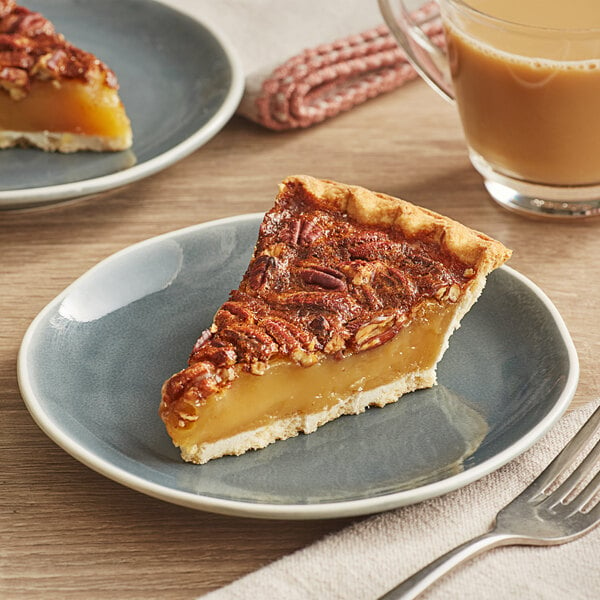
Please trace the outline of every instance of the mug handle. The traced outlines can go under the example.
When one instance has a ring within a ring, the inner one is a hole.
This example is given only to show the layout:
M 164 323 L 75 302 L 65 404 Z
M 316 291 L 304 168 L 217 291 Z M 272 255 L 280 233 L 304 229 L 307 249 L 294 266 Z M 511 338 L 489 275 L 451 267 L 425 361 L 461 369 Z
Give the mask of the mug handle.
M 389 29 L 405 53 L 408 60 L 422 78 L 447 101 L 454 103 L 454 93 L 450 73 L 450 67 L 447 55 L 439 47 L 432 43 L 427 34 L 423 31 L 422 27 L 435 19 L 439 18 L 439 12 L 431 13 L 427 10 L 425 19 L 417 23 L 407 8 L 403 0 L 378 0 L 381 13 Z M 393 2 L 397 9 L 391 6 Z

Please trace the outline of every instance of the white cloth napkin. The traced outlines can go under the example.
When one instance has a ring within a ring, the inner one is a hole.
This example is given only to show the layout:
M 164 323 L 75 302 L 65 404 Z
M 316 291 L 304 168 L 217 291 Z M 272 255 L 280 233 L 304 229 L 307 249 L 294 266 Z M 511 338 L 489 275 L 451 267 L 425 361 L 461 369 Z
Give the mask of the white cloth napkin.
M 245 93 L 239 108 L 239 113 L 271 129 L 277 130 L 306 127 L 320 122 L 417 77 L 416 73 L 385 26 L 376 0 L 363 0 L 351 3 L 346 0 L 163 0 L 164 2 L 192 15 L 219 31 L 231 42 L 241 59 L 245 76 Z M 437 11 L 437 6 L 431 2 L 413 14 L 418 21 L 425 20 Z M 434 22 L 427 31 L 437 43 L 442 43 L 441 26 Z
M 279 560 L 223 588 L 203 596 L 201 600 L 245 600 L 253 598 L 264 600 L 372 600 L 453 547 L 488 530 L 496 513 L 534 479 L 577 431 L 599 402 L 595 402 L 565 415 L 548 434 L 528 451 L 499 470 L 468 486 L 445 496 L 371 517 L 329 536 L 306 548 Z M 547 547 L 511 546 L 491 550 L 452 572 L 422 595 L 424 599 L 456 599 L 467 600 L 498 599 L 591 600 L 600 598 L 600 526 L 583 537 L 564 545 Z

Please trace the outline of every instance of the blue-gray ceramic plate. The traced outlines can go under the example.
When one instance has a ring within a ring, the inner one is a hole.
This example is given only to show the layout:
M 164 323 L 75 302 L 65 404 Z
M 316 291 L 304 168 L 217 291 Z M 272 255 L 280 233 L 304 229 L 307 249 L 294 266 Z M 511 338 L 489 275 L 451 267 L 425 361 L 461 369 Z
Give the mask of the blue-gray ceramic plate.
M 203 24 L 184 14 L 153 0 L 104 0 L 100 2 L 73 0 L 29 0 L 26 7 L 42 12 L 69 41 L 97 55 L 116 72 L 120 85 L 120 95 L 132 123 L 134 141 L 131 150 L 115 153 L 80 152 L 73 154 L 46 153 L 36 149 L 2 149 L 0 164 L 0 209 L 30 207 L 95 194 L 131 183 L 166 168 L 200 147 L 222 128 L 236 109 L 243 91 L 243 75 L 239 61 L 227 40 Z
M 578 378 L 578 364 L 572 341 L 555 307 L 534 284 L 510 268 L 501 268 L 490 275 L 486 289 L 453 337 L 439 368 L 439 386 L 406 395 L 395 404 L 331 422 L 310 435 L 302 435 L 238 457 L 223 457 L 201 466 L 183 463 L 157 415 L 162 381 L 184 366 L 198 334 L 212 322 L 213 313 L 238 284 L 253 250 L 261 215 L 245 215 L 191 227 L 142 242 L 109 257 L 78 279 L 39 314 L 28 329 L 20 351 L 18 367 L 21 392 L 34 419 L 50 438 L 86 465 L 131 488 L 174 503 L 215 512 L 256 517 L 305 519 L 367 514 L 419 501 L 454 490 L 496 469 L 528 448 L 554 424 L 572 399 Z

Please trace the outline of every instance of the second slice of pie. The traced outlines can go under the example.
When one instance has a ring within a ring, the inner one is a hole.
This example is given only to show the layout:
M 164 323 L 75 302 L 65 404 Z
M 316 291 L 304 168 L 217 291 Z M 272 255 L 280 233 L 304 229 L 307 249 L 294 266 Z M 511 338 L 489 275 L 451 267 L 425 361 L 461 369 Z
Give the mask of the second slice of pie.
M 228 454 L 237 455 L 298 434 L 313 432 L 323 424 L 345 414 L 358 414 L 370 406 L 383 406 L 416 389 L 430 387 L 436 383 L 436 366 L 446 349 L 450 336 L 482 291 L 487 275 L 510 257 L 510 251 L 499 242 L 447 218 L 404 201 L 356 187 L 299 175 L 283 181 L 274 207 L 265 215 L 251 262 L 239 286 L 217 312 L 212 325 L 201 334 L 191 354 L 188 366 L 164 383 L 160 412 L 169 434 L 185 460 L 200 463 Z
M 130 122 L 118 93 L 119 86 L 115 73 L 97 57 L 69 43 L 43 15 L 18 5 L 12 0 L 0 0 L 0 148 L 19 146 L 34 146 L 46 151 L 73 152 L 82 150 L 103 151 L 122 151 L 132 146 L 132 131 Z

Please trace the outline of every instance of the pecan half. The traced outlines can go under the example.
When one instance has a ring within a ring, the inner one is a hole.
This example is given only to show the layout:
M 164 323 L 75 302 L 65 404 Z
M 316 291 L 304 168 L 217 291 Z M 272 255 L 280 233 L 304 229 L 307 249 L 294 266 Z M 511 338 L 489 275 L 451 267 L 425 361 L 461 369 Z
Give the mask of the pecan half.
M 389 254 L 389 242 L 384 239 L 380 239 L 376 233 L 366 234 L 351 241 L 348 247 L 350 257 L 354 260 L 363 260 L 369 262 L 381 259 Z
M 249 269 L 248 281 L 251 286 L 257 288 L 261 288 L 266 284 L 269 272 L 273 270 L 276 265 L 277 260 L 275 257 L 268 255 L 260 255 L 254 260 Z
M 34 58 L 25 50 L 20 50 L 0 50 L 0 65 L 3 67 L 16 67 L 24 70 L 31 68 L 34 64 Z
M 397 268 L 393 266 L 388 266 L 387 269 L 388 275 L 392 277 L 402 288 L 403 293 L 411 297 L 417 296 L 418 292 L 418 288 L 414 281 L 404 272 Z
M 313 244 L 316 240 L 322 233 L 322 229 L 316 225 L 314 221 L 303 221 L 298 238 L 298 243 L 302 245 L 309 245 Z
M 35 12 L 31 12 L 26 14 L 15 24 L 14 31 L 20 34 L 28 37 L 32 37 L 43 34 L 52 35 L 55 31 L 53 25 L 45 18 L 40 14 Z
M 287 230 L 283 233 L 282 238 L 291 244 L 298 245 L 308 246 L 314 243 L 319 236 L 324 232 L 313 220 L 309 220 L 299 217 L 290 221 Z
M 363 351 L 380 345 L 392 338 L 395 334 L 394 326 L 396 321 L 396 315 L 381 315 L 370 322 L 360 327 L 356 332 L 354 340 L 358 351 Z
M 299 276 L 304 282 L 312 285 L 316 285 L 325 289 L 342 291 L 346 289 L 345 275 L 337 270 L 332 268 L 320 266 L 311 266 L 300 270 Z
M 294 245 L 298 243 L 300 232 L 302 226 L 302 222 L 299 218 L 295 218 L 288 222 L 286 228 L 282 231 L 281 235 L 281 239 L 284 241 Z
M 192 355 L 196 352 L 212 338 L 213 334 L 209 328 L 203 330 L 200 335 L 195 344 L 192 350 Z
M 220 319 L 219 326 L 223 323 L 237 321 L 248 323 L 252 323 L 254 320 L 254 315 L 249 309 L 247 305 L 242 302 L 232 301 L 231 300 L 225 302 L 222 306 L 218 314 Z
M 201 402 L 205 392 L 215 389 L 217 384 L 215 369 L 212 364 L 205 362 L 200 362 L 181 371 L 173 376 L 164 384 L 163 391 L 163 398 L 168 398 L 172 401 L 176 401 L 185 396 L 189 401 L 193 399 Z
M 299 340 L 295 337 L 283 323 L 273 320 L 269 320 L 262 323 L 266 331 L 272 336 L 279 346 L 281 352 L 286 353 L 291 349 L 299 346 L 300 344 Z
M 357 292 L 357 296 L 373 311 L 381 309 L 383 304 L 376 294 L 374 288 L 370 285 L 363 285 L 358 288 Z
M 258 327 L 249 325 L 240 325 L 235 327 L 225 329 L 221 331 L 221 339 L 231 343 L 233 347 L 237 349 L 239 358 L 246 359 L 267 360 L 271 355 L 277 351 L 277 346 L 272 338 L 265 331 Z
M 191 364 L 195 363 L 199 361 L 204 361 L 212 363 L 215 367 L 226 368 L 233 366 L 237 359 L 237 354 L 232 346 L 227 344 L 220 346 L 212 344 L 202 347 L 193 353 L 190 359 Z
M 285 306 L 292 306 L 300 310 L 305 307 L 311 310 L 319 310 L 328 313 L 337 314 L 342 320 L 349 321 L 360 313 L 361 309 L 356 300 L 347 294 L 342 292 L 332 291 L 328 293 L 318 292 L 307 291 L 303 292 L 294 292 L 287 295 L 283 298 Z

